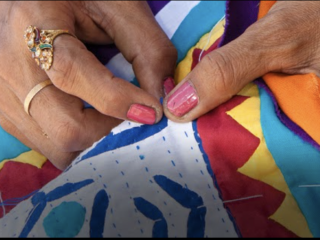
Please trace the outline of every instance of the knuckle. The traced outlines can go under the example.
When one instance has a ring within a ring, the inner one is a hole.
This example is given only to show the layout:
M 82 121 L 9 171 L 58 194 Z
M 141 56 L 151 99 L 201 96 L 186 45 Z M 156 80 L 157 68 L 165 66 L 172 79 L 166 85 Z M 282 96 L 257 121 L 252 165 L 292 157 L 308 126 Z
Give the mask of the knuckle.
M 172 59 L 176 61 L 178 53 L 177 54 L 177 50 L 171 42 L 166 36 L 162 36 L 164 37 L 158 37 L 149 42 L 149 47 L 147 47 L 151 49 L 148 54 L 152 56 L 149 57 L 152 59 L 162 60 L 167 59 Z
M 216 51 L 211 54 L 206 55 L 201 62 L 202 62 L 206 73 L 204 73 L 212 79 L 215 79 L 211 83 L 212 88 L 217 92 L 222 94 L 230 98 L 234 94 L 232 94 L 236 84 L 235 72 L 234 67 L 228 56 L 217 51 Z
M 59 150 L 63 152 L 70 152 L 79 151 L 81 147 L 83 139 L 82 129 L 81 125 L 74 120 L 68 120 L 70 121 L 65 121 L 58 123 L 60 124 L 55 124 L 55 126 L 53 129 L 53 136 L 52 140 Z
M 58 47 L 58 45 L 55 49 L 55 52 L 54 61 L 52 65 L 52 69 L 53 73 L 51 78 L 55 85 L 55 86 L 64 91 L 68 93 L 72 91 L 72 90 L 74 86 L 76 78 L 77 80 L 78 71 L 76 63 L 76 61 L 71 60 L 76 58 L 75 53 L 67 48 L 63 47 Z

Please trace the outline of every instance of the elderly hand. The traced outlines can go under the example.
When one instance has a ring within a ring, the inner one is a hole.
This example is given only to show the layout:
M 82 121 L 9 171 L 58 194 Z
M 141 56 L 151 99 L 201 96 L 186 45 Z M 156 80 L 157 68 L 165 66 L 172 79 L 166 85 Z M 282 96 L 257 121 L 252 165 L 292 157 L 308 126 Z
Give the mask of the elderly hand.
M 41 152 L 58 168 L 63 169 L 82 151 L 107 134 L 123 120 L 127 119 L 143 123 L 152 124 L 160 120 L 162 116 L 162 107 L 158 99 L 163 95 L 163 82 L 166 77 L 173 75 L 176 62 L 176 50 L 155 20 L 146 2 L 140 1 L 57 1 L 6 1 L 0 3 L 0 92 L 0 123 L 3 128 L 31 148 Z M 36 26 L 41 30 L 51 30 L 66 29 L 77 36 L 76 38 L 66 34 L 59 35 L 53 42 L 53 61 L 50 70 L 42 70 L 36 63 L 24 40 L 24 31 L 30 25 Z M 136 76 L 139 81 L 141 88 L 116 77 L 98 61 L 94 55 L 86 49 L 84 43 L 103 44 L 114 43 L 132 65 Z M 47 79 L 51 79 L 54 84 L 44 88 L 32 99 L 30 107 L 30 116 L 24 111 L 23 104 L 26 97 L 32 88 Z M 87 102 L 96 109 L 84 108 L 83 100 Z
M 269 72 L 279 72 L 289 74 L 295 74 L 314 73 L 320 76 L 320 19 L 319 15 L 320 9 L 320 2 L 292 1 L 278 1 L 273 6 L 265 17 L 262 18 L 252 25 L 237 39 L 205 56 L 192 72 L 168 94 L 164 101 L 164 112 L 169 119 L 178 122 L 185 122 L 193 120 L 204 114 L 228 100 L 237 93 L 248 83 Z

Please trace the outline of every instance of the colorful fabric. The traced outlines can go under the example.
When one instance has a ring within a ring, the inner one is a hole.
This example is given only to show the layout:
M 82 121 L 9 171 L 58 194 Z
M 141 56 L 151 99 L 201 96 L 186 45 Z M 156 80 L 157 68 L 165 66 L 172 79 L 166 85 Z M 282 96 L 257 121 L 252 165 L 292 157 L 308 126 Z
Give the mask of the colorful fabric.
M 319 194 L 317 189 L 309 186 L 320 184 L 320 151 L 316 144 L 314 124 L 306 128 L 305 122 L 313 123 L 313 117 L 302 122 L 293 114 L 295 106 L 287 104 L 287 93 L 294 95 L 288 102 L 301 99 L 295 87 L 300 86 L 299 79 L 288 81 L 296 76 L 271 78 L 267 75 L 249 84 L 231 99 L 193 122 L 181 124 L 172 122 L 165 117 L 155 126 L 143 125 L 126 121 L 113 129 L 111 133 L 85 151 L 62 173 L 53 169 L 50 162 L 26 148 L 16 148 L 16 152 L 3 153 L 3 165 L 0 171 L 0 188 L 6 215 L 0 219 L 0 237 L 7 237 L 294 237 L 319 237 Z M 180 82 L 197 64 L 202 57 L 236 38 L 267 12 L 274 2 L 238 1 L 205 1 L 171 1 L 151 4 L 157 21 L 178 49 L 179 57 L 174 81 Z M 131 65 L 115 50 L 107 57 L 102 50 L 99 57 L 115 75 L 137 84 Z M 314 95 L 304 94 L 305 103 L 315 103 Z M 9 206 L 15 197 L 19 197 L 17 206 Z M 30 169 L 30 174 L 20 174 L 25 169 Z M 10 159 L 19 158 L 19 162 Z

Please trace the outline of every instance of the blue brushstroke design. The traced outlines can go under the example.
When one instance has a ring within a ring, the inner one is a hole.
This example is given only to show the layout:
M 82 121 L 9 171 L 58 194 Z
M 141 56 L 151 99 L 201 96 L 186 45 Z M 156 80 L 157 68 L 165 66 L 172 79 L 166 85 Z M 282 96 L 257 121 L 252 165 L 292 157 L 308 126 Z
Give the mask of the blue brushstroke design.
M 134 199 L 134 203 L 137 209 L 144 215 L 148 218 L 154 221 L 158 220 L 163 218 L 163 215 L 159 209 L 154 205 L 149 202 L 143 198 L 139 197 L 135 198 Z
M 168 119 L 164 116 L 161 121 L 154 125 L 144 125 L 123 131 L 119 134 L 115 134 L 111 133 L 103 139 L 91 150 L 80 159 L 76 164 L 88 158 L 93 157 L 102 153 L 110 151 L 139 142 L 148 138 L 160 132 L 167 127 L 168 123 Z
M 106 214 L 109 204 L 109 200 L 107 192 L 104 190 L 100 190 L 97 194 L 94 200 L 94 203 L 92 209 L 92 213 L 90 223 L 90 238 L 101 238 L 103 237 L 103 233 L 105 221 Z
M 46 198 L 48 202 L 56 200 L 72 193 L 94 182 L 92 179 L 88 179 L 77 183 L 67 183 L 63 185 L 58 187 L 46 195 Z
M 198 208 L 192 208 L 188 217 L 187 228 L 187 238 L 203 238 L 205 234 L 205 218 L 207 210 L 206 207 L 202 207 Z
M 153 177 L 158 185 L 172 197 L 176 201 L 184 207 L 190 209 L 190 213 L 188 217 L 187 230 L 187 237 L 199 237 L 203 238 L 205 231 L 205 218 L 207 210 L 205 206 L 203 206 L 203 201 L 201 197 L 196 193 L 186 188 L 184 188 L 179 184 L 171 180 L 164 176 L 158 175 Z
M 162 175 L 157 175 L 153 177 L 155 178 L 154 179 L 159 186 L 166 192 L 176 201 L 184 207 L 187 208 L 196 208 L 203 205 L 204 204 L 202 198 L 196 193 L 190 190 L 183 187 L 179 184 Z
M 168 228 L 167 223 L 165 219 L 161 219 L 160 221 L 155 222 L 152 232 L 152 237 L 155 238 L 168 238 Z
M 153 227 L 152 233 L 152 237 L 155 238 L 163 238 L 163 237 L 167 238 L 168 236 L 168 228 L 167 223 L 161 211 L 154 205 L 143 198 L 139 197 L 138 198 L 134 198 L 134 203 L 138 211 L 139 211 L 146 217 L 151 220 L 156 221 Z
M 37 206 L 33 208 L 32 213 L 29 218 L 26 224 L 25 224 L 19 237 L 22 238 L 26 238 L 40 217 L 42 213 L 46 206 L 46 202 L 42 202 L 37 205 Z
M 90 180 L 86 180 L 76 183 L 68 183 L 62 186 L 60 186 L 55 189 L 47 194 L 43 192 L 39 192 L 34 195 L 31 199 L 31 203 L 32 203 L 34 207 L 30 212 L 25 225 L 19 237 L 26 238 L 36 223 L 39 219 L 48 202 L 50 202 L 66 196 L 82 188 L 94 182 L 92 179 L 88 179 Z

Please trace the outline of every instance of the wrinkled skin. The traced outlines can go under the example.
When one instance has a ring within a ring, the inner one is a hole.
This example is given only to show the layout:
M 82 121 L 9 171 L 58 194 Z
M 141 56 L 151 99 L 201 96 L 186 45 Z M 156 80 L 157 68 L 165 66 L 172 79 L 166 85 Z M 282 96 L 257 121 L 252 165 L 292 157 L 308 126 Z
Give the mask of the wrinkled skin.
M 155 20 L 146 2 L 142 1 L 31 1 L 5 1 L 0 3 L 0 119 L 0 123 L 3 128 L 31 148 L 42 153 L 58 168 L 65 169 L 79 153 L 110 132 L 111 129 L 126 119 L 128 110 L 132 104 L 137 103 L 153 108 L 156 113 L 156 122 L 162 118 L 162 107 L 158 99 L 163 96 L 163 80 L 169 76 L 173 76 L 177 55 L 176 50 Z M 44 71 L 36 64 L 27 47 L 23 37 L 25 30 L 30 24 L 44 30 L 59 29 L 66 29 L 75 34 L 77 38 L 64 34 L 57 37 L 54 42 L 54 58 L 51 69 Z M 114 77 L 110 71 L 98 61 L 94 55 L 87 50 L 84 43 L 99 44 L 106 44 L 115 43 L 126 59 L 132 64 L 141 88 L 136 87 L 122 79 Z M 49 86 L 40 91 L 33 99 L 30 106 L 30 116 L 23 110 L 23 102 L 28 93 L 34 86 L 49 78 L 54 85 Z M 95 109 L 84 109 L 83 100 L 92 105 Z
M 237 39 L 205 56 L 195 68 L 188 74 L 186 78 L 171 91 L 164 100 L 164 114 L 173 121 L 180 122 L 187 122 L 195 119 L 225 102 L 238 93 L 246 84 L 267 73 L 272 72 L 276 72 L 288 74 L 297 74 L 314 73 L 320 77 L 320 1 L 278 1 L 272 7 L 266 16 L 262 18 L 253 24 L 240 36 Z M 183 114 L 178 115 L 173 113 L 172 109 L 168 110 L 168 100 L 172 94 L 176 92 L 182 84 L 189 81 L 195 90 L 198 96 L 198 104 Z

